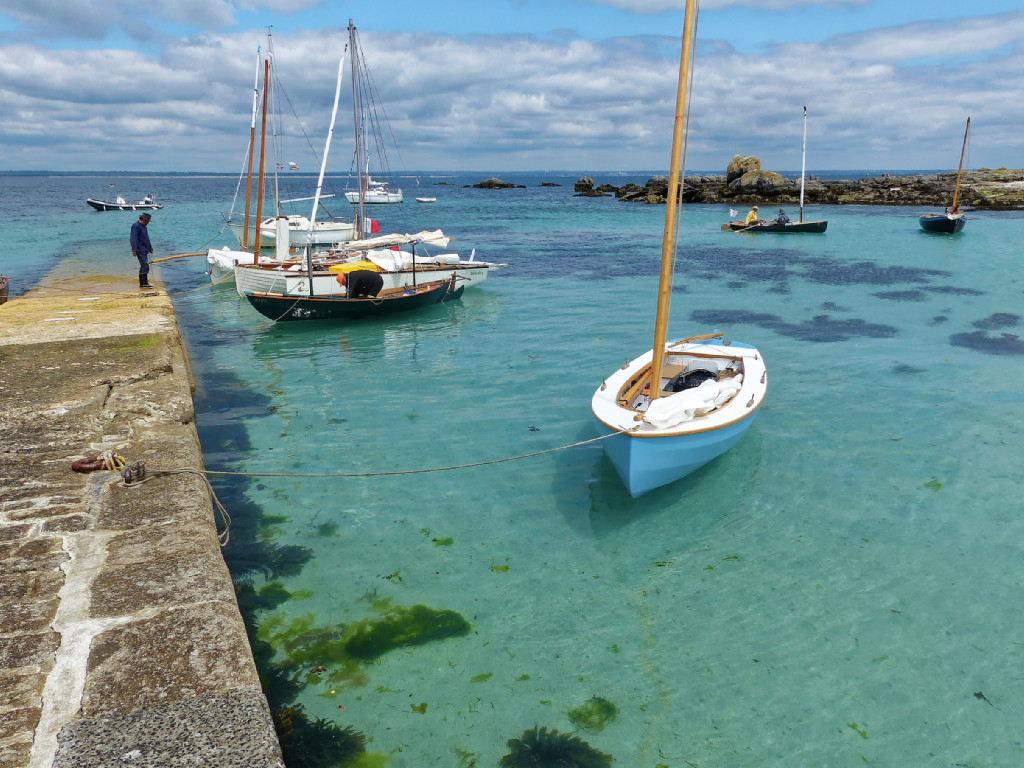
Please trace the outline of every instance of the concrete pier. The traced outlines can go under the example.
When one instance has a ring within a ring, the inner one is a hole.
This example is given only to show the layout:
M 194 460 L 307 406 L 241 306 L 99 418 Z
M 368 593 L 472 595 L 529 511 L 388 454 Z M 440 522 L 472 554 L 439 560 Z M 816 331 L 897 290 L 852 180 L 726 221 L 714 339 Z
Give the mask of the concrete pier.
M 151 468 L 203 470 L 202 457 L 194 423 L 192 374 L 169 300 L 162 290 L 139 291 L 130 272 L 121 278 L 52 276 L 42 287 L 0 306 L 0 768 L 207 765 L 219 768 L 279 768 L 284 765 L 220 546 L 210 491 L 201 473 L 163 475 L 127 486 L 118 471 L 73 472 L 72 462 L 108 451 Z

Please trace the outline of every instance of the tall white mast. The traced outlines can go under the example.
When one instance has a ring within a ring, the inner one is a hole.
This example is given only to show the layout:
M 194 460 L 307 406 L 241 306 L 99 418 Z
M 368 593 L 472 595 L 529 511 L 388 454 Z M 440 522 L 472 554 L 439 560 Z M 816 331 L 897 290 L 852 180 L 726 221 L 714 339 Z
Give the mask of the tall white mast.
M 803 106 L 803 134 L 802 157 L 800 188 L 800 198 L 799 207 L 800 205 L 799 221 L 802 222 L 803 218 L 805 180 L 806 152 L 806 133 L 807 111 L 807 107 Z

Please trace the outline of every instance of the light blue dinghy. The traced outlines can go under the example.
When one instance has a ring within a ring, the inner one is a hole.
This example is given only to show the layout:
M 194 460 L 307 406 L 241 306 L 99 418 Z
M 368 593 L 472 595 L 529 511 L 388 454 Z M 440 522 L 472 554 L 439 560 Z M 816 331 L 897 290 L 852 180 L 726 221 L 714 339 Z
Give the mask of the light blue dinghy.
M 621 367 L 605 379 L 592 397 L 592 412 L 607 436 L 603 441 L 606 452 L 633 498 L 650 490 L 681 479 L 734 446 L 751 425 L 766 395 L 768 374 L 758 349 L 745 345 L 720 342 L 720 332 L 667 343 L 667 328 L 676 237 L 678 231 L 677 204 L 679 198 L 683 136 L 685 132 L 688 72 L 695 27 L 695 0 L 686 0 L 670 167 L 653 344 L 651 350 Z
M 633 498 L 687 476 L 733 447 L 754 421 L 767 391 L 767 370 L 758 349 L 744 344 L 705 343 L 706 336 L 668 343 L 661 372 L 661 396 L 652 400 L 650 394 L 653 349 L 609 376 L 592 398 L 592 412 L 605 432 L 612 435 L 603 441 L 606 453 Z

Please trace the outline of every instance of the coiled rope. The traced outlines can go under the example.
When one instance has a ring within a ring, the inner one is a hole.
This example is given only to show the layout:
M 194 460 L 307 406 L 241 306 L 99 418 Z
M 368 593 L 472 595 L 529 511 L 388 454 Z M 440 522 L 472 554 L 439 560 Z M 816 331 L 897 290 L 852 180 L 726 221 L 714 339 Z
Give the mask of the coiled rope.
M 219 500 L 205 472 L 190 468 L 147 470 L 144 461 L 136 461 L 130 466 L 125 468 L 121 474 L 126 487 L 138 486 L 158 477 L 183 474 L 191 474 L 202 478 L 208 489 L 215 510 L 219 513 L 223 529 L 218 532 L 218 540 L 221 547 L 227 546 L 230 538 L 231 517 L 227 510 Z

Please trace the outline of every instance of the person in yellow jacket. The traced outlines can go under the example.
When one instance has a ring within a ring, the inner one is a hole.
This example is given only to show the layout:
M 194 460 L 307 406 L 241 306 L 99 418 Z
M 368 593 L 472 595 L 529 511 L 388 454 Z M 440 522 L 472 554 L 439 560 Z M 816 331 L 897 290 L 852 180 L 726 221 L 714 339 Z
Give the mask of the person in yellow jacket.
M 745 218 L 745 225 L 750 226 L 757 223 L 759 219 L 758 216 L 758 206 L 754 205 L 748 213 Z

